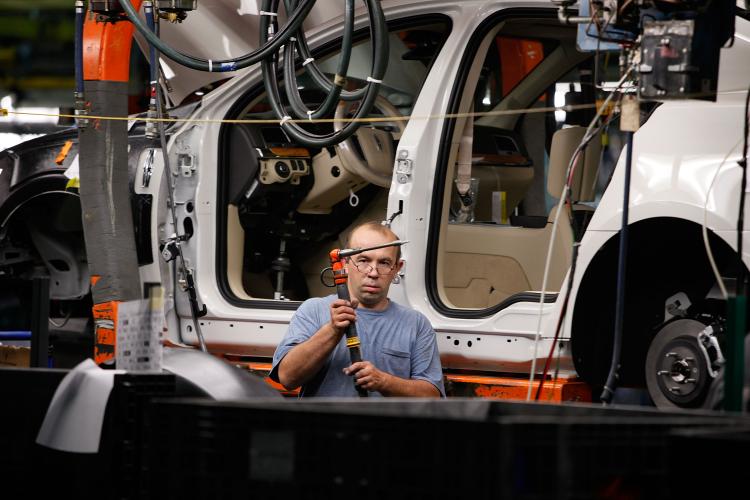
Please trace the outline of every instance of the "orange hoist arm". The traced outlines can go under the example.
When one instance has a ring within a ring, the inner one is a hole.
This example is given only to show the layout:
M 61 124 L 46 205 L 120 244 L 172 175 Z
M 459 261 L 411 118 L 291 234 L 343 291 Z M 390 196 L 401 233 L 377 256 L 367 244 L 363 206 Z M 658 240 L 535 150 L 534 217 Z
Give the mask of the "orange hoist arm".
M 118 303 L 140 297 L 140 284 L 138 279 L 112 279 L 113 275 L 123 274 L 123 269 L 138 269 L 134 248 L 107 248 L 101 243 L 103 235 L 109 234 L 115 225 L 123 235 L 133 233 L 132 223 L 128 217 L 121 217 L 128 209 L 129 194 L 126 181 L 127 173 L 127 131 L 122 124 L 93 118 L 87 127 L 79 129 L 79 149 L 81 161 L 81 203 L 85 218 L 89 221 L 85 234 L 88 255 L 97 255 L 98 259 L 89 261 L 95 330 L 94 362 L 101 364 L 113 361 L 115 352 Z M 87 87 L 85 95 L 86 107 L 92 115 L 127 116 L 127 84 L 130 72 L 130 58 L 134 29 L 133 24 L 123 17 L 115 22 L 107 21 L 105 17 L 89 10 L 84 20 L 82 46 L 83 79 Z M 99 201 L 88 201 L 92 195 L 90 186 L 98 185 L 102 182 L 114 183 L 110 212 L 102 215 Z M 125 251 L 131 254 L 121 269 L 111 267 L 111 262 L 120 262 L 116 259 L 100 257 Z M 101 172 L 104 162 L 111 162 L 118 175 L 109 176 Z M 129 0 L 137 11 L 141 8 L 142 0 Z M 105 221 L 116 217 L 117 222 L 107 225 Z M 112 155 L 105 160 L 101 158 L 106 155 Z
M 83 41 L 83 71 L 84 80 L 114 81 L 127 82 L 129 78 L 130 53 L 132 44 L 134 28 L 133 24 L 127 20 L 123 20 L 116 23 L 101 21 L 96 13 L 88 10 L 84 24 Z M 129 0 L 136 10 L 140 9 L 143 0 Z

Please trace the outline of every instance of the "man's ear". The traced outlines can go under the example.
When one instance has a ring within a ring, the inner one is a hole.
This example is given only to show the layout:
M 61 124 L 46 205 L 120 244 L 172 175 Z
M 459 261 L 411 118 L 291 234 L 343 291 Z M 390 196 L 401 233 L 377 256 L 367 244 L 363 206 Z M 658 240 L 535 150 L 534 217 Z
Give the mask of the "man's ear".
M 396 284 L 400 283 L 401 279 L 401 277 L 400 273 L 405 265 L 405 261 L 401 258 L 396 265 L 394 275 L 393 273 L 392 283 Z
M 405 264 L 405 260 L 404 259 L 400 259 L 397 264 L 396 267 L 396 274 L 397 274 L 402 271 L 403 268 Z

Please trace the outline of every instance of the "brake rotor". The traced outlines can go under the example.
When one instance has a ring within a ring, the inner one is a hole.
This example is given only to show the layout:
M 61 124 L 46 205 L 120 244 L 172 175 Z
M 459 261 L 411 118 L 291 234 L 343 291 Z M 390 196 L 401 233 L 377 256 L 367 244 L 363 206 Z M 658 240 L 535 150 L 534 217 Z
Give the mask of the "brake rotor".
M 705 405 L 710 387 L 713 381 L 705 355 L 698 343 L 698 334 L 705 329 L 706 325 L 696 320 L 688 319 L 680 319 L 666 324 L 656 335 L 649 348 L 645 365 L 646 380 L 649 393 L 656 406 L 660 408 L 697 408 Z

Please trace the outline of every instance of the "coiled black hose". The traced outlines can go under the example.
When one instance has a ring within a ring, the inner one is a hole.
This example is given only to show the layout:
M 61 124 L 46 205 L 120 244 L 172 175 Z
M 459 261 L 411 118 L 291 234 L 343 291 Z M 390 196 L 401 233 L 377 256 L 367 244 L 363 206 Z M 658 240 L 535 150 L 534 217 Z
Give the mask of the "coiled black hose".
M 120 2 L 128 18 L 149 43 L 168 58 L 188 68 L 209 72 L 227 72 L 245 68 L 261 61 L 276 53 L 281 46 L 301 27 L 304 20 L 315 3 L 315 0 L 302 0 L 297 9 L 292 13 L 284 27 L 269 41 L 253 52 L 234 59 L 212 61 L 184 54 L 167 45 L 144 24 L 129 1 Z M 267 19 L 269 15 L 262 15 L 260 19 Z M 272 12 L 276 12 L 275 8 Z
M 274 112 L 280 120 L 281 127 L 291 139 L 308 147 L 321 148 L 338 144 L 354 134 L 361 124 L 358 120 L 366 116 L 371 109 L 378 94 L 380 83 L 385 73 L 388 57 L 388 33 L 384 15 L 378 0 L 365 0 L 371 23 L 370 27 L 371 37 L 374 49 L 372 72 L 364 89 L 364 97 L 352 120 L 339 130 L 328 134 L 320 135 L 310 133 L 295 123 L 288 122 L 291 118 L 282 102 L 276 77 L 277 71 L 277 54 L 262 61 L 263 78 L 265 86 L 269 96 L 269 102 Z M 260 26 L 261 44 L 266 44 L 269 36 L 269 27 L 271 35 L 275 30 L 275 23 L 267 18 L 270 16 L 262 16 Z M 275 11 L 278 6 L 278 0 L 263 0 L 263 10 L 271 10 Z
M 334 85 L 320 69 L 312 56 L 302 29 L 295 36 L 296 40 L 295 43 L 299 55 L 303 61 L 312 60 L 305 68 L 312 80 L 319 89 L 326 93 L 330 92 Z M 353 91 L 342 90 L 340 96 L 342 100 L 349 101 L 354 101 L 362 99 L 366 90 L 366 86 Z
M 354 0 L 345 0 L 345 18 L 344 32 L 342 40 L 342 48 L 336 75 L 332 86 L 328 89 L 320 89 L 328 93 L 322 104 L 315 110 L 308 110 L 301 97 L 296 83 L 295 44 L 290 42 L 286 44 L 284 52 L 284 70 L 285 90 L 293 118 L 300 118 L 317 119 L 331 114 L 339 101 L 341 93 L 346 82 L 346 78 L 352 50 L 352 43 L 354 19 Z M 293 11 L 296 7 L 296 0 L 285 0 L 286 11 Z M 315 61 L 311 57 L 305 59 L 304 67 Z M 303 30 L 299 30 L 298 35 L 304 37 Z

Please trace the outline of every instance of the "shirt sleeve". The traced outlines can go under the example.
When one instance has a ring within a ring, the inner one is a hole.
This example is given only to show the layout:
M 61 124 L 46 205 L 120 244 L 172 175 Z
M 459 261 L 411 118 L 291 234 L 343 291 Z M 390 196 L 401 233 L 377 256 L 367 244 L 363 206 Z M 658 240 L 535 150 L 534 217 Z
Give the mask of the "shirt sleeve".
M 280 362 L 291 349 L 297 345 L 304 342 L 317 332 L 321 325 L 319 317 L 317 303 L 321 299 L 311 299 L 303 302 L 292 317 L 289 327 L 281 342 L 277 347 L 273 356 L 272 367 L 269 377 L 276 382 L 280 382 L 278 378 L 278 367 Z
M 442 368 L 435 333 L 427 318 L 420 314 L 417 320 L 418 329 L 415 341 L 414 355 L 412 358 L 411 379 L 428 381 L 432 384 L 439 390 L 441 397 L 445 397 Z

